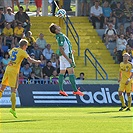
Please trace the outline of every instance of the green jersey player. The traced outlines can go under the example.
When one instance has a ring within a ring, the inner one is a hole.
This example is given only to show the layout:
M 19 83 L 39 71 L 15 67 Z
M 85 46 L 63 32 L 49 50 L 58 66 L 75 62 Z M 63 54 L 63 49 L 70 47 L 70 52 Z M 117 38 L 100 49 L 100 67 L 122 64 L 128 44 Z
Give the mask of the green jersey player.
M 69 75 L 69 79 L 71 83 L 72 87 L 74 91 L 73 92 L 74 95 L 78 95 L 82 96 L 84 95 L 80 90 L 79 92 L 79 87 L 77 90 L 75 79 L 74 70 L 75 64 L 73 55 L 72 46 L 70 41 L 65 35 L 61 33 L 61 28 L 55 24 L 53 23 L 52 23 L 49 28 L 51 33 L 56 34 L 56 39 L 58 43 L 59 48 L 59 52 L 60 66 L 59 82 L 59 86 L 60 90 L 59 94 L 64 96 L 68 96 L 68 94 L 64 91 L 63 86 L 64 75 L 67 69 Z

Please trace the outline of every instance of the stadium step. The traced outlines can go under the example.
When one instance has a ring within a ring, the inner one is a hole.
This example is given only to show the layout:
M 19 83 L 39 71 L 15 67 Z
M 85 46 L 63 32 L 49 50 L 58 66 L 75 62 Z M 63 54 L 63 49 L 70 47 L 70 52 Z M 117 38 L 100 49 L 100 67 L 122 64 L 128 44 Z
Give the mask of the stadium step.
M 75 55 L 74 53 L 75 59 L 75 63 L 76 61 L 77 67 L 76 66 L 75 71 L 76 77 L 78 77 L 81 71 L 85 73 L 85 78 L 88 79 L 95 79 L 96 73 L 95 69 L 89 61 L 87 61 L 87 65 L 85 67 L 84 58 L 84 52 L 87 47 L 92 53 L 99 62 L 103 68 L 107 71 L 109 79 L 116 79 L 118 76 L 118 71 L 119 65 L 114 63 L 114 61 L 112 57 L 104 44 L 101 39 L 96 30 L 94 29 L 93 28 L 92 24 L 89 22 L 88 17 L 70 17 L 71 20 L 76 30 L 79 35 L 80 39 L 80 56 L 78 56 L 78 49 L 77 45 L 71 35 L 69 31 L 68 34 L 68 36 L 72 44 L 74 51 L 75 49 Z M 37 38 L 39 34 L 39 33 L 43 33 L 47 43 L 50 43 L 54 52 L 59 48 L 55 39 L 55 35 L 54 35 L 49 32 L 49 25 L 52 23 L 57 23 L 55 24 L 59 25 L 59 18 L 50 16 L 47 17 L 30 17 L 31 21 L 32 24 L 31 29 L 32 32 L 34 37 Z M 62 28 L 62 32 L 66 34 L 66 28 L 65 24 L 60 28 Z M 88 57 L 93 60 L 89 53 L 87 53 Z M 98 74 L 98 78 L 100 78 Z

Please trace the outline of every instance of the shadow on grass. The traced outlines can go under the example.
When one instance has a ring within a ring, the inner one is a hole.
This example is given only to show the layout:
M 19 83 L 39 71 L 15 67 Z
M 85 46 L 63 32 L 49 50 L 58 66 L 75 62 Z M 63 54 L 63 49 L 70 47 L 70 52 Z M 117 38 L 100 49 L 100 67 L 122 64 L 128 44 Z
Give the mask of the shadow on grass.
M 133 118 L 133 115 L 129 116 L 114 116 L 110 118 Z
M 99 112 L 89 112 L 90 114 L 97 113 L 95 114 L 100 113 L 98 114 L 102 113 L 100 114 L 105 113 L 115 113 L 120 111 L 101 111 Z
M 1 119 L 0 123 L 17 123 L 21 122 L 19 123 L 26 122 L 24 123 L 30 122 L 34 122 L 39 121 L 41 120 L 4 120 L 2 121 Z

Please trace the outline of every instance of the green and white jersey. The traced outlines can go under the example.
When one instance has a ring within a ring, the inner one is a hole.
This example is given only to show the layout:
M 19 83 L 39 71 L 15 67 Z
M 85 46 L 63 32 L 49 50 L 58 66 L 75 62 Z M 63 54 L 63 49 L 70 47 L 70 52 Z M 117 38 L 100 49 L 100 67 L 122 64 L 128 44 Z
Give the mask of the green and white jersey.
M 69 63 L 64 56 L 63 57 L 60 51 L 58 52 L 60 53 L 58 53 L 60 57 L 60 70 L 65 70 L 67 68 L 71 67 L 75 67 L 76 65 L 75 64 L 74 57 L 72 51 L 72 46 L 70 41 L 67 36 L 61 33 L 57 34 L 56 35 L 56 39 L 58 43 L 59 48 L 61 46 L 62 46 L 66 55 L 72 60 L 72 64 Z
M 72 46 L 70 41 L 67 36 L 61 33 L 57 34 L 56 35 L 56 39 L 58 43 L 59 48 L 61 45 L 64 49 L 65 54 L 67 55 L 72 54 Z M 59 53 L 59 56 L 61 56 L 61 53 Z

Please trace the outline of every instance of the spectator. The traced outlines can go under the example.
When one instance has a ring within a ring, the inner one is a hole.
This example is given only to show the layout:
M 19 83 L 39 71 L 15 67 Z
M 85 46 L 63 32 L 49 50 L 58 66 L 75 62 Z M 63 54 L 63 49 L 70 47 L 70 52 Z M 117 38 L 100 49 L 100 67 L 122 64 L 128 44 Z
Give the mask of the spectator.
M 30 11 L 29 8 L 29 4 L 30 0 L 24 0 L 24 5 L 25 3 L 26 7 L 25 11 Z
M 4 55 L 4 52 L 2 48 L 2 45 L 0 45 L 0 63 Z
M 116 39 L 117 32 L 116 31 L 114 27 L 113 29 L 113 24 L 110 23 L 108 28 L 106 28 L 105 33 L 105 42 L 107 46 L 108 44 L 108 42 L 111 41 L 115 41 Z
M 52 13 L 52 1 L 54 0 L 48 0 L 48 2 L 50 6 L 50 13 Z
M 131 33 L 133 33 L 133 21 L 129 24 L 131 25 L 127 27 L 126 30 L 126 34 L 127 38 L 129 38 Z
M 121 8 L 124 8 L 122 7 L 123 1 L 124 0 L 111 0 L 110 5 L 111 9 L 113 10 L 117 8 L 117 2 L 120 2 L 121 4 Z
M 123 34 L 119 36 L 121 37 L 119 39 L 118 36 L 116 41 L 117 53 L 117 62 L 120 63 L 123 61 L 122 53 L 124 49 L 125 51 L 127 43 L 128 42 L 124 39 L 124 35 Z
M 15 19 L 17 23 L 21 23 L 24 29 L 24 30 L 25 36 L 29 30 L 30 32 L 30 18 L 27 13 L 22 10 L 24 10 L 22 6 L 20 6 L 19 10 L 15 15 Z
M 17 45 L 19 41 L 23 38 L 24 33 L 22 32 L 24 32 L 24 28 L 23 28 L 21 23 L 20 23 L 15 27 L 14 32 L 15 45 Z
M 100 29 L 104 28 L 103 27 L 104 20 L 102 8 L 103 7 L 99 6 L 99 1 L 97 0 L 95 1 L 95 5 L 91 7 L 91 12 L 90 10 L 91 16 L 92 24 L 94 27 L 95 29 L 96 27 L 96 21 L 100 22 Z
M 51 60 L 52 65 L 55 69 L 59 67 L 59 62 L 57 58 L 55 53 L 52 53 Z
M 4 7 L 4 0 L 0 0 L 0 7 Z
M 34 53 L 35 57 L 35 59 L 38 59 L 36 60 L 40 59 L 40 55 L 43 53 L 38 49 L 38 47 L 35 43 L 34 48 L 29 52 Z
M 10 0 L 3 0 L 4 4 L 3 2 L 4 6 L 4 13 L 6 13 L 8 6 L 9 8 L 12 4 L 12 1 Z
M 127 41 L 127 43 L 133 50 L 133 33 L 130 33 L 130 37 Z
M 36 63 L 32 69 L 32 71 L 35 75 L 35 78 L 38 79 L 42 79 L 43 77 L 42 70 L 41 66 L 40 68 L 38 63 Z
M 126 45 L 126 49 L 124 50 L 122 54 L 127 53 L 131 56 L 130 57 L 129 62 L 130 60 L 133 64 L 133 51 L 129 45 Z
M 4 69 L 5 71 L 6 67 L 10 61 L 10 58 L 8 57 L 10 57 L 7 51 L 5 54 L 4 52 L 4 56 L 1 62 L 2 62 L 3 69 Z
M 3 13 L 3 8 L 0 8 L 0 34 L 1 34 L 4 28 L 5 18 L 4 14 Z
M 5 21 L 6 23 L 10 23 L 11 27 L 14 28 L 15 26 L 15 16 L 13 12 L 12 14 L 12 8 L 10 7 L 7 8 L 7 13 L 5 15 Z
M 81 4 L 81 16 L 86 16 L 88 14 L 89 10 L 89 8 L 90 0 L 80 0 Z
M 33 68 L 35 64 L 34 64 L 30 62 L 28 62 L 30 66 L 30 68 Z M 35 59 L 35 55 L 36 54 L 32 53 L 30 55 L 31 58 Z M 27 60 L 26 61 L 27 63 Z
M 30 54 L 31 49 L 33 49 L 36 41 L 35 42 L 35 38 L 32 36 L 32 32 L 30 31 L 28 31 L 25 39 L 28 41 L 28 45 L 27 52 L 28 50 Z
M 24 82 L 24 77 L 22 72 L 19 72 L 19 84 L 23 84 Z
M 55 0 L 55 2 L 54 2 L 54 0 L 52 2 L 52 15 L 55 16 L 56 4 L 55 3 L 56 2 L 59 7 L 59 0 Z
M 40 56 L 41 64 L 40 62 L 40 66 L 42 69 L 45 65 L 46 67 L 46 59 L 43 55 L 42 53 Z
M 1 82 L 3 77 L 4 71 L 2 65 L 2 63 L 0 63 L 0 84 Z
M 125 30 L 124 25 L 122 24 L 120 24 L 119 29 L 118 27 L 117 32 L 118 36 L 122 34 L 125 35 Z M 125 36 L 125 37 L 126 37 L 127 36 Z
M 124 12 L 126 16 L 127 21 L 131 22 L 130 21 L 132 20 L 132 16 L 133 12 L 132 13 L 133 7 L 133 1 L 131 0 L 125 0 L 124 3 Z
M 19 0 L 12 0 L 12 10 L 14 14 L 14 6 L 15 2 L 19 10 L 20 6 Z
M 44 38 L 44 34 L 40 33 L 38 38 L 36 40 L 36 44 L 37 44 L 39 49 L 42 51 L 44 50 L 47 44 L 45 39 Z
M 29 78 L 32 71 L 32 69 L 30 67 L 29 63 L 26 63 L 24 67 L 21 68 L 21 72 L 23 73 L 24 77 L 24 79 L 28 79 Z
M 104 20 L 104 24 L 107 25 L 109 24 L 107 23 L 113 23 L 111 24 L 115 25 L 115 21 L 116 21 L 114 17 L 112 17 L 112 11 L 110 7 L 109 8 L 109 4 L 108 1 L 105 1 L 102 8 L 103 12 Z
M 84 74 L 85 73 L 81 72 L 79 77 L 75 79 L 80 80 L 84 80 Z
M 119 21 L 120 22 L 124 25 L 126 21 L 126 17 L 124 13 L 123 9 L 121 9 L 120 5 L 121 7 L 121 3 L 119 2 L 117 2 L 117 6 L 114 10 L 113 14 L 116 19 L 116 23 L 115 27 L 117 30 L 118 26 Z
M 33 72 L 31 72 L 30 77 L 28 79 L 28 83 L 31 84 L 36 84 L 37 82 L 35 75 L 35 73 Z
M 49 60 L 48 60 L 46 65 L 42 70 L 44 78 L 46 82 L 47 83 L 48 83 L 50 79 L 49 79 L 52 75 L 52 74 L 55 69 L 52 65 L 51 61 Z
M 8 23 L 7 23 L 5 28 L 3 30 L 4 41 L 4 45 L 7 45 L 9 48 L 10 49 L 12 44 L 14 44 L 13 30 L 11 27 L 12 26 Z
M 46 59 L 49 60 L 51 59 L 52 53 L 54 53 L 52 49 L 51 50 L 51 45 L 49 44 L 47 44 L 46 48 L 42 51 L 44 52 L 42 52 Z
M 35 0 L 35 4 L 37 9 L 36 14 L 36 16 L 41 16 L 40 13 L 40 12 L 42 5 L 42 0 Z
M 59 78 L 56 70 L 54 70 L 51 77 L 50 76 L 50 80 L 51 84 L 58 84 L 58 78 Z

